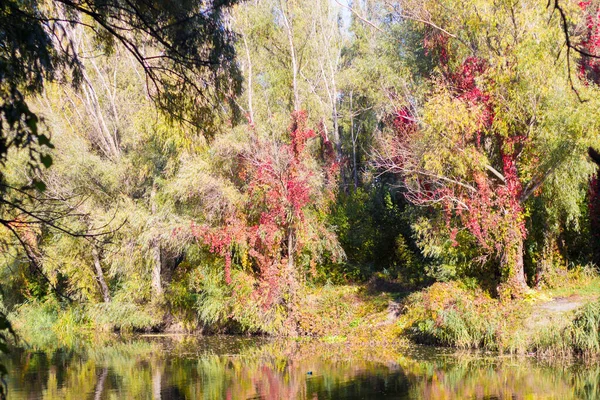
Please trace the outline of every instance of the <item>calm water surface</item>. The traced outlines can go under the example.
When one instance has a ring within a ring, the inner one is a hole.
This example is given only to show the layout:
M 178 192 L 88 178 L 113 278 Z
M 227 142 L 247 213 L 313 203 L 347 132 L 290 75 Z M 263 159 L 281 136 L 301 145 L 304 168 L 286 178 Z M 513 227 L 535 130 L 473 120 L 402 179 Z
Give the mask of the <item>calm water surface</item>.
M 135 337 L 126 339 L 100 340 L 93 345 L 45 351 L 15 350 L 5 362 L 8 366 L 9 399 L 328 399 L 600 399 L 600 365 L 563 364 L 536 362 L 532 359 L 460 354 L 428 349 L 397 349 L 381 347 L 354 347 L 316 343 L 278 342 L 226 337 L 201 338 L 180 336 L 176 337 Z

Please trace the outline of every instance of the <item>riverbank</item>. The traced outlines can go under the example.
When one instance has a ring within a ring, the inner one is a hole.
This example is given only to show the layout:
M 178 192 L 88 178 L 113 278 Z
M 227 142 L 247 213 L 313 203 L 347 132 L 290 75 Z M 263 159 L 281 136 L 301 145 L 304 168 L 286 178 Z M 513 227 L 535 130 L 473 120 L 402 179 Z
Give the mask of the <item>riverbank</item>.
M 568 287 L 563 287 L 560 291 L 550 290 L 530 291 L 524 298 L 504 303 L 491 297 L 479 289 L 471 289 L 457 282 L 435 284 L 425 290 L 410 295 L 404 304 L 406 312 L 400 316 L 398 322 L 405 336 L 418 343 L 465 349 L 477 349 L 496 352 L 503 354 L 533 355 L 544 358 L 596 358 L 600 356 L 600 281 L 596 277 L 587 280 L 577 279 Z
M 297 338 L 314 338 L 321 342 L 345 344 L 356 346 L 386 346 L 405 347 L 413 343 L 464 349 L 475 349 L 512 354 L 565 358 L 579 357 L 596 358 L 600 353 L 600 278 L 595 274 L 577 270 L 569 273 L 556 289 L 532 290 L 522 299 L 504 302 L 492 297 L 477 286 L 470 286 L 463 282 L 439 282 L 420 290 L 410 290 L 396 283 L 375 279 L 365 285 L 327 285 L 304 289 L 297 301 L 295 316 L 295 331 L 291 334 L 258 332 L 242 325 L 240 321 L 220 320 L 209 326 L 198 319 L 184 319 L 171 314 L 166 315 L 159 305 L 142 306 L 126 303 L 64 306 L 54 301 L 23 304 L 11 314 L 12 323 L 22 340 L 34 347 L 44 349 L 64 344 L 68 347 L 100 332 L 153 332 L 188 333 L 198 335 L 225 333 L 243 335 L 276 336 L 291 336 Z

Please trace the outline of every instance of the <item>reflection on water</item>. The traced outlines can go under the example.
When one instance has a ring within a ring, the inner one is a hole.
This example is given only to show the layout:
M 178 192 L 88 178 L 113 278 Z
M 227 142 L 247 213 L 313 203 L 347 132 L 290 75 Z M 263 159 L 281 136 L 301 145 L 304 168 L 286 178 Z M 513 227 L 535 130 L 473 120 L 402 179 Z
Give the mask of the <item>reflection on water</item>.
M 459 355 L 426 349 L 398 350 L 387 348 L 350 348 L 344 345 L 329 345 L 318 343 L 274 342 L 228 337 L 198 338 L 184 337 L 141 337 L 108 341 L 71 350 L 36 351 L 14 350 L 8 360 L 10 399 L 317 399 L 527 399 L 600 399 L 600 365 L 549 365 L 522 358 L 484 357 L 471 354 Z

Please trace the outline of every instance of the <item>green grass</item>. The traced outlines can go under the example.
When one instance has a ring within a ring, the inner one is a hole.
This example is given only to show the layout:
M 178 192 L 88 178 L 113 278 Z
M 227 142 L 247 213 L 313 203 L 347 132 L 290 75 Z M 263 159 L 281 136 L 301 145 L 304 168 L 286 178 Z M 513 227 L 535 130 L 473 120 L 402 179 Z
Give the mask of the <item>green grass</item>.
M 600 277 L 596 277 L 582 282 L 574 282 L 558 288 L 544 290 L 543 293 L 545 293 L 551 297 L 568 297 L 574 295 L 581 296 L 587 298 L 596 298 L 600 297 Z
M 90 319 L 96 326 L 108 331 L 113 330 L 125 331 L 130 332 L 136 330 L 148 330 L 159 325 L 161 321 L 160 317 L 157 313 L 153 313 L 148 307 L 143 307 L 133 303 L 113 302 L 109 303 L 100 303 L 89 306 L 87 313 Z
M 66 305 L 53 300 L 48 300 L 44 302 L 28 302 L 21 305 L 10 314 L 9 318 L 22 343 L 31 347 L 39 349 L 53 349 L 63 347 L 77 347 L 80 342 L 85 341 L 98 332 L 107 332 L 118 331 L 122 332 L 145 331 L 157 326 L 161 321 L 156 312 L 132 303 L 120 303 L 116 302 L 87 305 Z

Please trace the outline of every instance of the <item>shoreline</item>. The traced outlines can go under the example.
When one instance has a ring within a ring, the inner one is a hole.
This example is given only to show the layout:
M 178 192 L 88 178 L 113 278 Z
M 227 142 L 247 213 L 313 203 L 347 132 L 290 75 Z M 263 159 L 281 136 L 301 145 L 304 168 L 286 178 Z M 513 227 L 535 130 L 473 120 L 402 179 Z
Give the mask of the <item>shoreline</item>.
M 470 288 L 458 282 L 436 283 L 424 289 L 411 292 L 376 292 L 363 285 L 346 285 L 322 287 L 309 291 L 304 301 L 308 304 L 296 314 L 297 328 L 296 335 L 246 330 L 235 324 L 207 325 L 184 323 L 172 314 L 168 319 L 172 324 L 121 327 L 107 325 L 105 320 L 93 320 L 97 310 L 80 305 L 68 307 L 29 303 L 11 314 L 11 320 L 19 337 L 34 347 L 41 348 L 84 341 L 97 335 L 109 335 L 149 337 L 210 337 L 224 335 L 245 338 L 263 338 L 269 340 L 316 341 L 327 344 L 338 344 L 350 346 L 391 346 L 404 347 L 422 345 L 453 350 L 473 350 L 503 354 L 531 356 L 541 359 L 597 359 L 600 355 L 600 306 L 597 299 L 600 294 L 600 278 L 594 278 L 584 282 L 574 282 L 570 290 L 566 285 L 558 290 L 532 291 L 526 298 L 503 303 L 491 297 L 479 288 Z M 596 325 L 596 331 L 585 328 Z M 141 320 L 156 323 L 157 319 Z

